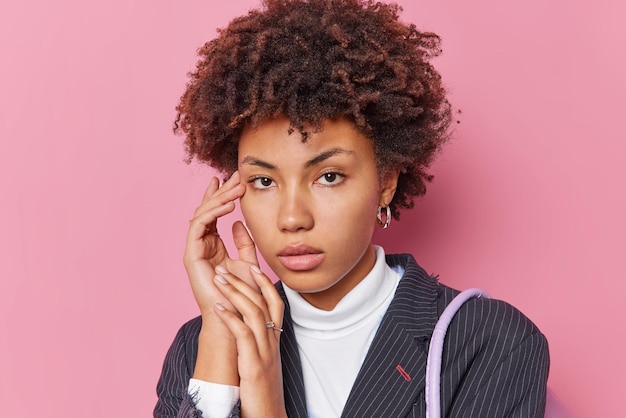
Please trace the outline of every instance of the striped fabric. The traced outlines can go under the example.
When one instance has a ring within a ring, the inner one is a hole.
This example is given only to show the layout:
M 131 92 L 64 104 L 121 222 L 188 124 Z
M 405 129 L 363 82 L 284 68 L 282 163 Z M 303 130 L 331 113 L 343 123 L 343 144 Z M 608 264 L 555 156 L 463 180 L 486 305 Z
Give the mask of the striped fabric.
M 502 301 L 480 298 L 465 303 L 451 323 L 447 333 L 442 361 L 441 410 L 443 417 L 466 417 L 487 418 L 510 417 L 543 417 L 546 396 L 546 385 L 549 363 L 547 341 L 534 324 L 516 309 Z M 458 292 L 439 283 L 418 266 L 411 255 L 387 255 L 387 263 L 391 266 L 400 265 L 405 271 L 394 298 L 383 319 L 347 400 L 342 417 L 374 418 L 425 417 L 425 371 L 429 340 L 438 316 Z M 165 359 L 162 374 L 157 386 L 158 401 L 154 411 L 154 418 L 200 416 L 186 392 L 194 368 L 201 320 L 197 317 L 184 325 L 178 333 Z M 297 346 L 287 304 L 280 343 L 287 416 L 307 418 L 305 392 Z M 286 303 L 282 287 L 279 282 L 276 287 Z

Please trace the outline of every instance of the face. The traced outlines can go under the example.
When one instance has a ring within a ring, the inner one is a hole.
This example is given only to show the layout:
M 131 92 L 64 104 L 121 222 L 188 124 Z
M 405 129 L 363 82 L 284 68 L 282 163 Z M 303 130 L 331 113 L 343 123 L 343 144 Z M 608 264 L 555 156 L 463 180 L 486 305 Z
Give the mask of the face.
M 281 280 L 289 287 L 299 292 L 310 303 L 321 309 L 330 309 L 368 274 L 375 262 L 375 255 L 371 240 L 376 223 L 378 205 L 386 206 L 392 199 L 397 181 L 397 173 L 392 173 L 380 178 L 371 141 L 357 130 L 353 123 L 344 119 L 326 120 L 320 132 L 310 132 L 306 142 L 302 142 L 299 132 L 288 133 L 290 124 L 286 117 L 266 121 L 254 129 L 244 130 L 239 143 L 239 167 L 241 182 L 247 186 L 241 201 L 241 208 L 248 227 L 263 257 Z

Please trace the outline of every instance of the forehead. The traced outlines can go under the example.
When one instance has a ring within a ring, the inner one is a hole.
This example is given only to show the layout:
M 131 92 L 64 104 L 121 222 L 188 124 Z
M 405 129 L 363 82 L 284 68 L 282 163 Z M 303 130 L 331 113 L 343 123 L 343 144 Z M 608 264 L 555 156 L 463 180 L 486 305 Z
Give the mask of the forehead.
M 298 129 L 294 129 L 288 118 L 284 116 L 279 117 L 265 120 L 254 126 L 247 126 L 242 133 L 239 142 L 239 163 L 249 154 L 273 156 L 277 154 L 294 156 L 318 153 L 328 149 L 337 148 L 357 154 L 361 157 L 373 157 L 373 145 L 371 140 L 358 130 L 353 122 L 344 118 L 323 120 L 319 128 L 304 125 L 305 138 Z

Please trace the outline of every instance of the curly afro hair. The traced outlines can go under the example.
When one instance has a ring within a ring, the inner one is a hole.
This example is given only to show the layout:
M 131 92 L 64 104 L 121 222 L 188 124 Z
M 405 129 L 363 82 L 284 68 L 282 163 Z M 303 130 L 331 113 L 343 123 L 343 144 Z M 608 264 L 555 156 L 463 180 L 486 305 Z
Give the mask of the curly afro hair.
M 265 119 L 284 114 L 289 118 L 293 130 L 299 130 L 303 141 L 307 140 L 307 129 L 319 130 L 325 119 L 345 117 L 352 121 L 363 134 L 372 140 L 380 174 L 394 168 L 400 171 L 396 194 L 390 204 L 393 216 L 398 219 L 400 208 L 412 208 L 414 198 L 426 193 L 426 184 L 433 179 L 426 170 L 437 152 L 448 137 L 451 111 L 440 76 L 429 61 L 440 53 L 440 39 L 436 34 L 418 31 L 416 27 L 399 22 L 400 7 L 395 4 L 384 4 L 370 0 L 264 0 L 261 8 L 235 19 L 224 29 L 219 30 L 217 38 L 206 43 L 198 52 L 200 58 L 177 108 L 178 115 L 174 127 L 176 133 L 184 132 L 188 163 L 194 159 L 207 163 L 228 175 L 237 169 L 238 142 L 244 126 L 256 126 Z

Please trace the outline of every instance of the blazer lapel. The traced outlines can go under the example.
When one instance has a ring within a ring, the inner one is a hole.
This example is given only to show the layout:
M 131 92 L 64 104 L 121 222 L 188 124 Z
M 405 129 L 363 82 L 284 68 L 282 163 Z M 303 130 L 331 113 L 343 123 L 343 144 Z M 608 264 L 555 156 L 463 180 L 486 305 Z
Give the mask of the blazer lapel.
M 422 399 L 425 386 L 425 372 L 429 340 L 437 318 L 437 281 L 422 270 L 410 255 L 393 255 L 387 257 L 387 262 L 390 266 L 401 265 L 405 271 L 396 291 L 394 298 L 383 318 L 348 398 L 342 417 L 397 417 L 407 415 L 413 404 Z
M 282 328 L 284 330 L 280 337 L 280 344 L 284 391 L 284 397 L 287 415 L 289 418 L 307 418 L 306 402 L 302 370 L 298 349 L 290 313 L 289 305 L 282 287 L 282 283 L 277 282 L 276 287 L 285 305 Z

